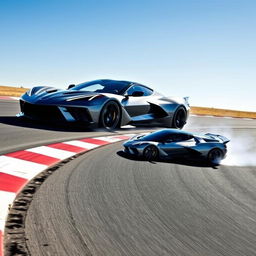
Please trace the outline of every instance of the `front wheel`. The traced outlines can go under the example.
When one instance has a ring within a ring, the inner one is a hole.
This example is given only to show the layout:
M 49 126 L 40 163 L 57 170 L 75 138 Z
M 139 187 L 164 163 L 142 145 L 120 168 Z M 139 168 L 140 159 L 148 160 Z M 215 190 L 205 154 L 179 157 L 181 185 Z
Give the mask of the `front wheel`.
M 153 146 L 154 145 L 150 145 L 148 146 L 144 149 L 143 154 L 144 159 L 148 160 L 149 161 L 156 160 L 158 156 L 159 153 L 157 147 Z
M 173 120 L 172 123 L 172 127 L 178 129 L 182 129 L 186 123 L 187 116 L 187 112 L 185 108 L 183 107 L 179 107 L 174 114 Z
M 101 112 L 100 119 L 100 123 L 99 121 L 100 126 L 101 126 L 107 129 L 114 129 L 120 127 L 121 115 L 121 111 L 119 105 L 114 101 L 109 101 L 109 102 L 105 104 Z
M 220 164 L 221 160 L 223 159 L 224 155 L 222 151 L 223 150 L 221 150 L 217 148 L 213 149 L 208 153 L 207 159 L 210 164 L 218 164 L 216 165 Z

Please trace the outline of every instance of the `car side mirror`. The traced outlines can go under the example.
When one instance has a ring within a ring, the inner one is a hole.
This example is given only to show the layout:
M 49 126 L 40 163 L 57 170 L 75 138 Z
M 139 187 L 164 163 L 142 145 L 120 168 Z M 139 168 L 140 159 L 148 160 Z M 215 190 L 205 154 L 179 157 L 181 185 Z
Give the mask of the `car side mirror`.
M 76 86 L 74 85 L 76 84 L 71 84 L 68 86 L 68 90 Z
M 131 96 L 137 97 L 142 96 L 145 94 L 141 91 L 134 91 Z

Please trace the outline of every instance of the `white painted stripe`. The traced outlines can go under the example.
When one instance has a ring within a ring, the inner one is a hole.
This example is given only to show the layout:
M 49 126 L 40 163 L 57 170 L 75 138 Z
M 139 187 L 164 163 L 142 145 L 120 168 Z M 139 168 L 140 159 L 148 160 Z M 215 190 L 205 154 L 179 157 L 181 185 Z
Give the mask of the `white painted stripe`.
M 2 235 L 4 233 L 5 221 L 6 220 L 1 220 L 0 218 L 0 231 L 2 231 Z M 0 255 L 2 255 L 1 252 L 0 250 Z M 1 245 L 2 247 L 3 249 L 3 245 Z M 7 213 L 5 214 L 7 215 Z M 5 217 L 7 218 L 7 216 Z
M 127 129 L 131 128 L 135 128 L 135 126 L 129 125 L 126 125 L 122 126 L 122 128 Z
M 4 156 L 0 156 L 0 172 L 20 177 L 26 179 L 31 179 L 36 175 L 48 167 L 49 166 L 41 164 L 30 162 L 25 160 L 17 159 L 12 157 Z
M 0 191 L 0 196 L 1 200 L 0 207 L 0 230 L 4 231 L 5 222 L 8 212 L 9 204 L 10 206 L 13 202 L 16 196 L 16 194 L 11 192 Z
M 15 100 L 19 100 L 21 98 L 19 97 L 10 97 Z
M 130 138 L 138 134 L 133 133 L 135 134 L 124 134 L 124 136 L 128 136 Z M 122 136 L 121 134 L 120 136 Z M 148 133 L 147 132 L 147 134 L 148 134 Z
M 37 153 L 48 156 L 56 158 L 62 160 L 70 157 L 76 154 L 76 153 L 64 150 L 58 149 L 53 148 L 45 146 L 41 146 L 39 147 L 32 148 L 25 150 L 27 151 Z
M 214 118 L 214 116 L 212 115 L 205 115 L 202 117 Z
M 221 118 L 230 119 L 235 119 L 232 117 L 225 116 Z
M 95 137 L 92 139 L 97 139 L 112 143 L 117 142 L 121 140 L 120 138 L 116 138 L 115 136 L 110 136 L 112 137 L 108 136 L 106 137 Z M 120 136 L 122 136 L 121 134 Z
M 98 145 L 94 144 L 81 141 L 77 140 L 72 140 L 74 141 L 68 141 L 63 143 L 66 144 L 76 146 L 86 149 L 92 149 L 97 147 L 101 145 Z
M 128 140 L 134 137 L 135 136 L 139 134 L 124 134 L 122 135 L 123 134 L 117 136 L 124 136 L 128 138 L 124 139 L 120 139 L 120 141 L 123 140 Z M 148 134 L 148 133 L 147 132 L 147 134 Z
M 247 120 L 256 120 L 256 119 L 250 118 L 242 118 L 240 119 Z

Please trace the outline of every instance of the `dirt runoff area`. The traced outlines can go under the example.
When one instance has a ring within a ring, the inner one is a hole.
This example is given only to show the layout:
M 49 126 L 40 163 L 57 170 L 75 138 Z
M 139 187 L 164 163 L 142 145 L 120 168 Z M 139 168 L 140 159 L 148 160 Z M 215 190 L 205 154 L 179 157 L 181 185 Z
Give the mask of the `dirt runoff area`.
M 10 96 L 19 97 L 28 90 L 30 89 L 27 88 L 22 88 L 24 87 L 17 88 L 19 87 L 2 86 L 0 84 L 0 96 Z
M 191 109 L 190 113 L 192 114 L 199 115 L 208 115 L 220 117 L 228 117 L 241 118 L 245 118 L 256 119 L 256 112 L 242 111 L 235 110 L 221 109 L 216 108 L 198 107 L 192 106 Z

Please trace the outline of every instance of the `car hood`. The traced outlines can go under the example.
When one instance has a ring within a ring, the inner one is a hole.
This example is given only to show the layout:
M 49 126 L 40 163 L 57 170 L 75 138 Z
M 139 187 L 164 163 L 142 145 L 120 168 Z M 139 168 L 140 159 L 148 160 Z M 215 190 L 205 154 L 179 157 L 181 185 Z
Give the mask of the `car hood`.
M 49 87 L 47 88 L 43 88 L 36 91 L 30 95 L 26 92 L 22 97 L 23 99 L 31 103 L 44 104 L 52 104 L 75 101 L 81 99 L 91 98 L 91 97 L 99 95 L 99 93 L 89 92 L 70 90 L 62 90 Z
M 127 141 L 124 143 L 123 144 L 124 147 L 136 146 L 140 146 L 140 145 L 144 146 L 148 144 L 153 144 L 157 145 L 159 143 L 157 142 L 150 141 L 134 140 L 132 140 Z

